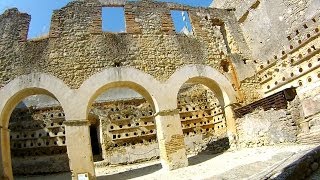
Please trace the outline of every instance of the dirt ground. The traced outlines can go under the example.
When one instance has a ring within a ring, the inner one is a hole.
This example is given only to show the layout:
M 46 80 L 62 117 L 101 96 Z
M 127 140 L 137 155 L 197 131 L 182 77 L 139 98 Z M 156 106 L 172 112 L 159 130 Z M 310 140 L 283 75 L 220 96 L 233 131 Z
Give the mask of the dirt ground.
M 207 152 L 189 158 L 189 166 L 187 167 L 168 172 L 162 170 L 161 165 L 159 160 L 151 161 L 139 164 L 134 164 L 123 166 L 109 166 L 101 168 L 96 168 L 97 180 L 119 180 L 123 179 L 150 180 L 169 180 L 173 179 L 177 180 L 206 179 L 220 180 L 225 179 L 229 180 L 250 179 L 262 179 L 266 173 L 267 174 L 283 164 L 293 160 L 299 157 L 315 147 L 311 145 L 283 145 L 281 146 L 263 147 L 242 149 L 237 151 L 229 151 L 219 154 L 214 155 Z M 68 173 L 50 176 L 26 177 L 16 177 L 15 179 L 20 180 L 24 179 L 31 180 L 51 180 L 55 179 L 60 180 L 70 179 L 71 175 Z

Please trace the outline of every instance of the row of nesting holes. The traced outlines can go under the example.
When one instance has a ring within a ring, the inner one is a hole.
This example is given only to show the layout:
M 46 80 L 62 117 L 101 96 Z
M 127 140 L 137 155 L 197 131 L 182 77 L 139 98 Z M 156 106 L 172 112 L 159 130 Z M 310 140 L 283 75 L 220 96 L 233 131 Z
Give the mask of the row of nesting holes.
M 192 108 L 193 112 L 195 110 L 204 110 L 208 109 L 208 106 L 203 106 L 205 107 L 199 106 L 201 107 L 194 107 Z M 183 111 L 187 111 L 187 113 L 190 109 L 187 107 L 183 108 L 182 109 L 181 107 L 180 112 Z M 209 108 L 211 108 L 210 106 Z
M 153 114 L 153 112 L 149 112 L 149 115 L 144 113 L 142 113 L 143 118 L 145 116 L 150 116 L 148 115 L 152 116 Z M 118 115 L 117 118 L 118 119 L 123 119 L 123 117 Z M 125 115 L 125 119 L 128 119 L 130 116 L 129 115 Z M 137 117 L 137 115 L 135 114 L 132 116 Z
M 319 28 L 315 28 L 314 30 L 316 34 L 317 33 L 319 32 Z M 306 36 L 307 36 L 307 40 L 308 39 L 312 36 L 308 33 Z M 302 44 L 302 40 L 300 40 L 302 39 L 298 40 L 298 44 Z M 293 49 L 294 48 L 293 45 L 290 45 L 290 49 Z
M 319 28 L 315 28 L 314 30 L 317 34 L 319 32 Z M 309 38 L 312 36 L 309 34 L 307 34 L 307 38 Z M 287 53 L 284 51 L 282 51 L 282 55 L 284 55 Z M 300 44 L 303 42 L 300 40 L 298 40 L 298 43 Z M 264 66 L 262 65 L 261 64 L 260 69 L 263 69 Z M 290 49 L 293 49 L 294 48 L 291 44 L 290 47 Z M 291 37 L 290 36 L 286 37 L 290 40 L 291 40 Z M 274 59 L 278 59 L 278 58 L 275 54 Z M 270 64 L 270 62 L 268 59 L 267 64 Z M 299 32 L 297 29 L 296 33 L 299 34 Z M 257 63 L 259 62 L 255 61 L 253 62 Z
M 63 124 L 63 122 L 56 123 L 60 126 L 64 125 Z M 55 126 L 55 123 L 50 123 L 50 126 L 53 127 Z M 46 125 L 48 124 L 43 124 L 44 127 L 48 126 Z
M 299 56 L 299 59 L 302 59 L 302 54 L 299 54 L 298 58 Z M 273 71 L 277 72 L 281 71 L 277 68 Z M 311 62 L 310 64 L 309 62 L 308 67 L 311 68 L 312 66 Z M 313 52 L 312 51 L 309 47 L 308 52 L 309 53 Z M 291 59 L 291 60 L 292 65 L 295 61 L 294 59 Z M 315 50 L 317 49 L 313 46 L 310 47 L 314 50 Z
M 151 122 L 144 122 L 143 124 L 146 125 L 150 125 L 148 124 L 152 125 L 155 123 Z M 125 125 L 119 125 L 118 127 L 121 129 L 125 127 Z M 112 131 L 115 127 L 115 125 L 111 125 L 110 128 Z M 135 126 L 139 126 L 142 124 L 139 123 L 135 123 Z M 127 126 L 130 127 L 133 125 L 129 123 Z
M 316 51 L 317 50 L 313 44 L 310 48 L 309 47 L 307 51 L 308 53 L 309 55 L 312 51 Z M 300 53 L 298 56 L 299 59 L 302 59 L 303 57 L 302 53 L 301 55 Z M 295 60 L 293 58 L 290 60 L 292 64 L 293 63 L 294 63 Z
M 295 31 L 295 35 L 299 35 L 300 33 L 298 29 Z M 307 29 L 308 28 L 307 24 L 305 24 L 303 25 L 304 29 Z M 289 36 L 286 38 L 290 41 L 292 38 L 293 37 Z M 317 22 L 315 18 L 312 19 L 312 20 L 315 24 Z M 316 29 L 318 29 L 317 27 Z M 316 30 L 316 32 L 317 32 L 317 31 Z
M 185 116 L 180 118 L 184 119 L 183 120 L 187 118 L 189 118 Z M 192 116 L 189 116 L 190 120 L 191 119 L 195 116 L 190 115 Z M 202 113 L 202 117 L 206 117 L 207 115 L 203 114 Z M 200 118 L 199 117 L 198 113 L 197 115 L 195 115 L 196 118 Z M 209 116 L 211 116 L 211 113 L 208 113 L 208 117 Z
M 116 135 L 115 133 L 113 136 L 113 139 L 121 138 L 123 136 L 120 134 Z M 148 134 L 148 132 L 142 131 L 141 131 L 140 135 L 144 135 Z M 125 137 L 127 137 L 131 136 L 131 133 L 127 133 L 126 132 Z M 138 134 L 139 133 L 135 132 L 134 131 L 133 136 L 138 136 Z M 153 130 L 148 131 L 152 134 L 156 131 Z
M 198 124 L 199 125 L 205 125 L 210 124 L 210 121 L 205 121 L 207 122 L 193 123 L 194 127 L 195 126 Z M 191 123 L 192 124 L 188 124 L 184 125 L 187 127 L 191 127 L 189 126 L 193 124 Z
M 118 108 L 110 108 L 111 111 L 114 112 L 119 112 L 121 110 Z M 108 108 L 110 107 L 105 107 L 102 109 L 110 109 Z M 152 109 L 147 110 L 150 111 L 152 111 Z M 149 107 L 151 107 L 150 104 Z
M 269 65 L 271 63 L 270 60 L 267 60 L 267 65 Z M 278 58 L 279 57 L 275 55 L 274 58 L 274 60 L 277 60 Z M 263 69 L 264 67 L 264 65 L 260 65 L 260 69 Z M 285 53 L 285 51 L 282 51 L 283 56 Z
M 51 113 L 49 117 L 51 117 L 52 118 L 57 116 L 60 117 L 65 117 L 65 114 L 63 113 L 55 113 L 57 114 Z M 18 117 L 15 117 L 16 119 L 21 120 L 25 119 L 26 116 L 23 116 L 23 114 L 24 113 L 20 112 Z M 45 114 L 41 116 L 44 118 L 47 118 L 48 116 Z
M 296 61 L 294 59 L 291 59 L 291 64 L 292 64 Z M 279 72 L 280 71 L 277 67 L 275 70 L 275 72 Z M 310 64 L 309 62 L 308 67 L 311 68 L 312 66 L 311 62 Z M 308 53 L 311 53 L 312 50 L 310 49 L 308 49 Z M 300 53 L 298 57 L 299 57 L 301 60 L 302 56 Z M 317 49 L 313 46 L 310 47 L 315 50 Z M 268 76 L 266 73 L 265 76 L 264 74 L 265 78 L 268 78 Z M 295 76 L 293 75 L 295 74 L 291 73 L 291 77 Z M 299 72 L 302 72 L 301 68 L 302 69 L 301 67 L 299 70 Z M 285 77 L 281 78 L 284 80 L 282 81 L 285 81 Z M 263 79 L 259 78 L 260 81 Z M 277 85 L 277 82 L 276 83 Z
M 309 47 L 308 52 L 309 53 L 310 53 L 313 51 L 311 50 L 312 49 L 316 50 L 315 46 L 311 46 L 311 48 L 311 49 Z M 317 29 L 316 27 L 315 32 L 317 32 L 318 34 L 319 30 L 318 27 Z M 307 34 L 307 38 L 309 38 L 312 36 L 309 34 Z M 284 51 L 282 51 L 282 55 L 284 55 L 287 53 Z M 260 69 L 262 69 L 265 67 L 262 65 L 260 65 Z M 300 44 L 303 42 L 300 40 L 298 40 L 298 43 Z M 276 56 L 274 56 L 275 61 L 277 59 L 279 58 Z M 294 48 L 291 44 L 290 47 L 290 49 L 293 49 Z M 302 56 L 300 53 L 299 56 L 300 60 L 302 57 Z M 272 63 L 268 60 L 267 63 L 268 64 Z
M 317 34 L 319 32 L 319 28 L 315 28 L 314 32 L 315 31 Z M 312 36 L 310 34 L 307 34 L 307 39 L 308 39 Z M 284 51 L 282 51 L 282 55 L 285 55 L 287 53 Z M 298 43 L 300 44 L 303 42 L 300 40 L 298 40 Z M 309 53 L 313 50 L 310 49 L 308 49 L 308 53 Z M 274 58 L 275 60 L 279 58 L 275 55 Z M 290 49 L 293 49 L 294 48 L 291 44 L 290 47 Z M 315 50 L 316 50 L 315 46 L 310 47 L 313 48 Z M 299 58 L 302 58 L 302 56 L 300 53 Z M 267 61 L 267 64 L 270 64 L 270 61 Z
M 302 80 L 300 80 L 299 79 L 298 84 L 300 87 L 304 85 L 303 84 Z M 309 76 L 308 78 L 307 76 L 307 80 L 310 84 L 312 82 L 312 78 Z M 317 76 L 320 80 L 320 71 L 317 75 Z
M 58 113 L 57 116 L 59 117 L 65 117 L 65 114 L 63 113 Z M 56 117 L 56 115 L 52 113 L 51 113 L 49 117 L 53 118 Z M 43 118 L 47 118 L 47 114 L 46 116 L 44 113 Z
M 303 72 L 303 68 L 300 67 L 299 70 L 300 74 L 301 73 Z M 308 77 L 308 82 L 312 82 L 312 78 L 310 77 Z M 291 78 L 292 78 L 296 75 L 293 73 L 290 74 Z M 312 63 L 309 63 L 308 66 L 310 68 L 312 68 Z M 286 78 L 284 77 L 283 76 L 282 81 L 286 81 Z M 299 86 L 302 86 L 302 81 L 300 81 L 299 84 Z M 278 81 L 275 81 L 274 84 L 277 85 L 278 85 Z M 271 88 L 269 84 L 267 87 L 267 89 L 270 89 Z M 318 73 L 317 77 L 320 78 L 320 73 Z M 320 62 L 320 58 L 318 58 L 319 63 Z
M 48 126 L 49 128 L 50 126 L 53 127 L 55 126 L 55 123 L 51 123 L 48 125 L 45 123 L 43 123 L 42 126 L 38 124 L 32 125 L 28 125 L 24 126 L 20 125 L 17 125 L 14 127 L 19 129 L 20 128 L 24 129 L 35 128 L 41 128 L 39 127 L 43 128 Z M 61 122 L 57 123 L 59 126 L 62 126 L 63 124 L 64 123 Z
M 35 136 L 36 135 L 32 133 L 32 134 L 29 135 L 29 137 L 34 138 L 36 138 Z M 39 133 L 37 139 L 38 138 L 43 137 L 43 134 L 41 133 Z M 23 134 L 25 135 L 21 136 L 23 138 L 28 138 L 28 135 L 27 134 Z M 20 134 L 19 136 L 19 134 L 15 136 L 16 139 L 20 139 Z M 56 133 L 51 133 L 56 136 L 58 135 L 58 132 L 54 132 Z M 46 133 L 46 136 L 49 137 L 50 137 L 50 133 Z M 10 139 L 13 139 L 13 137 L 11 134 Z M 64 131 L 61 133 L 65 135 L 65 131 Z
M 113 112 L 117 112 L 121 110 L 117 107 L 115 108 L 110 108 L 111 111 Z M 104 107 L 104 109 L 109 109 L 109 108 L 110 107 Z M 151 105 L 147 106 L 150 108 L 151 108 Z M 148 110 L 151 111 L 151 110 L 152 109 Z
M 53 141 L 53 144 L 51 141 L 51 143 L 47 141 L 48 142 L 43 143 L 37 142 L 39 143 L 35 143 L 31 142 L 28 146 L 27 143 L 13 143 L 13 147 L 16 148 L 20 148 L 35 147 L 48 146 L 53 145 L 57 146 L 58 145 L 58 141 Z M 62 141 L 62 144 L 65 145 L 65 141 Z
M 207 99 L 195 99 L 197 100 L 193 100 L 190 102 L 196 103 L 203 102 L 207 102 Z M 191 103 L 186 101 L 187 100 L 180 100 L 179 99 L 178 104 L 185 103 Z M 216 106 L 216 103 L 215 104 Z
M 140 140 L 140 142 L 138 143 L 133 142 L 127 143 L 126 142 L 121 144 L 120 146 L 127 146 L 139 144 L 139 143 L 142 144 L 145 142 L 150 142 L 150 143 L 154 141 L 155 143 L 156 141 L 156 139 L 150 139 L 146 140 Z M 114 147 L 119 147 L 119 144 L 114 144 Z
M 205 117 L 211 116 L 211 113 L 208 113 L 208 115 L 202 114 L 202 117 L 201 117 L 197 114 L 196 116 L 195 114 L 195 119 Z M 188 116 L 181 117 L 182 120 L 189 119 L 187 118 L 192 119 L 194 119 L 194 116 L 192 115 L 190 116 L 186 117 Z M 217 120 L 220 120 L 219 116 Z M 216 121 L 216 118 L 214 118 L 214 121 Z M 222 117 L 221 119 L 223 119 Z

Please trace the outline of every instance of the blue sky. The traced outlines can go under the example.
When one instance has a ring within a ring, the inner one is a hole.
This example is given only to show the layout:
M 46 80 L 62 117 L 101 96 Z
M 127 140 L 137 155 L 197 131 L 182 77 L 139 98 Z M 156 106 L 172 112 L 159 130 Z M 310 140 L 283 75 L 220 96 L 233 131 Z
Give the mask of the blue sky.
M 9 8 L 16 7 L 22 12 L 25 12 L 31 15 L 32 17 L 31 23 L 28 36 L 30 38 L 32 38 L 48 33 L 50 26 L 51 15 L 53 10 L 58 9 L 66 5 L 66 4 L 72 0 L 0 0 L 0 14 L 4 13 L 4 10 Z M 103 29 L 110 31 L 117 32 L 124 31 L 123 22 L 116 19 L 108 19 L 111 21 L 104 21 L 103 25 Z M 157 0 L 160 1 L 173 2 L 178 3 L 185 4 L 193 6 L 198 6 L 207 7 L 211 4 L 212 0 Z M 122 18 L 123 13 L 117 9 L 107 10 L 107 11 L 103 12 L 103 19 L 106 19 L 106 17 L 118 17 Z M 180 29 L 183 27 L 184 23 L 183 24 L 181 13 L 173 12 L 172 16 L 175 22 L 176 29 Z

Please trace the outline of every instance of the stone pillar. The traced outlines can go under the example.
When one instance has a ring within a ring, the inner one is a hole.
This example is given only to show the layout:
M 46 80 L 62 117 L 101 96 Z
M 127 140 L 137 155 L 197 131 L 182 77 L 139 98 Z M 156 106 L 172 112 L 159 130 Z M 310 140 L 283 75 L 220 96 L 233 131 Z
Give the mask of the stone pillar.
M 63 124 L 65 124 L 66 138 L 67 149 L 72 177 L 73 180 L 78 180 L 78 176 L 82 174 L 88 173 L 88 179 L 93 180 L 91 179 L 95 179 L 95 173 L 93 159 L 91 146 L 91 142 L 89 126 L 89 121 L 85 120 L 68 120 Z
M 230 145 L 234 144 L 237 138 L 237 132 L 236 125 L 235 114 L 233 110 L 233 106 L 231 104 L 226 106 L 225 105 L 224 109 L 226 121 L 227 131 L 230 144 Z
M 161 111 L 157 113 L 155 118 L 157 130 L 157 137 L 159 144 L 160 156 L 162 168 L 166 170 L 172 170 L 188 166 L 188 159 L 187 159 L 183 133 L 182 131 L 180 119 L 179 115 L 179 111 L 177 109 L 171 110 Z
M 11 163 L 10 144 L 10 130 L 6 128 L 0 126 L 0 136 L 1 134 L 0 141 L 1 148 L 0 161 L 0 178 L 5 180 L 10 179 L 10 180 L 13 179 L 12 167 Z
M 236 129 L 236 125 L 235 116 L 232 105 L 228 105 L 224 107 L 225 117 L 226 117 L 227 131 L 230 133 L 235 134 L 237 133 Z

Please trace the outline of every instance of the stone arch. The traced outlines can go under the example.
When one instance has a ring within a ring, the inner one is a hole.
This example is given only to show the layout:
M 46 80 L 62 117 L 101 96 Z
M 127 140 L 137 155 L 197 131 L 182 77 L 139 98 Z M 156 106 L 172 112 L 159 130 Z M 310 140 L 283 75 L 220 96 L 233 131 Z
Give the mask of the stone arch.
M 11 165 L 10 144 L 9 132 L 8 127 L 11 113 L 19 102 L 25 98 L 32 95 L 41 94 L 47 95 L 52 97 L 58 100 L 64 110 L 66 115 L 69 113 L 65 110 L 67 106 L 65 96 L 71 92 L 68 86 L 64 84 L 64 82 L 57 78 L 50 75 L 44 74 L 30 74 L 28 75 L 20 76 L 16 78 L 9 83 L 0 90 L 0 112 L 1 142 L 1 153 L 0 155 L 1 159 L 0 172 L 3 173 L 4 177 L 8 177 L 9 179 L 13 179 L 12 169 Z
M 159 109 L 158 104 L 158 95 L 161 91 L 160 85 L 157 80 L 155 80 L 152 76 L 133 68 L 117 68 L 109 68 L 92 76 L 87 80 L 83 83 L 79 89 L 78 95 L 83 99 L 82 104 L 85 105 L 85 110 L 86 114 L 82 114 L 82 118 L 87 118 L 89 111 L 90 107 L 95 99 L 103 92 L 107 90 L 112 88 L 125 87 L 134 90 L 143 96 L 151 105 L 156 112 Z
M 178 70 L 168 79 L 167 84 L 170 88 L 171 94 L 175 100 L 175 107 L 177 103 L 176 98 L 180 89 L 184 83 L 188 82 L 193 83 L 199 83 L 204 85 L 211 89 L 216 95 L 221 105 L 226 106 L 237 102 L 236 93 L 232 85 L 228 79 L 222 74 L 217 70 L 211 67 L 203 65 L 190 65 L 182 67 Z

